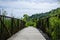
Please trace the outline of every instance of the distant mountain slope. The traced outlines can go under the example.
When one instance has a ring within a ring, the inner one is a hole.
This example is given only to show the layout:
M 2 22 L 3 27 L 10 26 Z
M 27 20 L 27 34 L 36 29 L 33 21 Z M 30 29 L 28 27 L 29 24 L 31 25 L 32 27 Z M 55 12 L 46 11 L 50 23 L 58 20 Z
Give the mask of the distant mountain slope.
M 42 13 L 35 14 L 29 17 L 31 19 L 36 19 L 49 16 L 54 16 L 52 15 L 59 14 L 60 12 L 60 8 L 56 8 L 58 9 L 51 10 L 50 12 Z

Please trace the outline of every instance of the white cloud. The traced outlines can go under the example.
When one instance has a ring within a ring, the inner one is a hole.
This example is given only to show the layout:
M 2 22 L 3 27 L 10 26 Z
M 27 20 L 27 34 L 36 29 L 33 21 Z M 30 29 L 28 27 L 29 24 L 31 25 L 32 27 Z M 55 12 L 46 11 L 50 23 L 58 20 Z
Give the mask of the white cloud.
M 17 1 L 13 2 L 0 2 L 0 6 L 8 7 L 15 8 L 37 8 L 35 9 L 43 8 L 47 8 L 51 7 L 49 8 L 57 6 L 58 7 L 59 6 L 58 3 L 44 3 L 46 2 L 42 3 L 38 3 L 32 2 L 33 3 L 30 2 L 20 1 Z
M 14 15 L 16 15 L 16 14 L 18 15 L 19 14 L 19 15 L 23 15 L 24 13 L 27 13 L 28 15 L 31 15 L 36 13 L 39 13 L 39 12 L 46 12 L 50 10 L 60 7 L 60 5 L 58 3 L 47 3 L 47 2 L 44 2 L 42 3 L 42 2 L 41 3 L 39 2 L 39 3 L 36 3 L 36 2 L 27 2 L 27 1 L 11 1 L 11 2 L 2 2 L 2 1 L 0 1 L 0 6 L 8 8 L 7 10 L 9 10 L 9 8 L 13 8 L 15 10 L 13 11 L 15 13 Z M 19 13 L 17 14 L 17 13 Z M 33 13 L 31 14 L 31 13 Z M 11 11 L 11 10 L 10 10 Z M 20 13 L 21 13 L 21 14 Z

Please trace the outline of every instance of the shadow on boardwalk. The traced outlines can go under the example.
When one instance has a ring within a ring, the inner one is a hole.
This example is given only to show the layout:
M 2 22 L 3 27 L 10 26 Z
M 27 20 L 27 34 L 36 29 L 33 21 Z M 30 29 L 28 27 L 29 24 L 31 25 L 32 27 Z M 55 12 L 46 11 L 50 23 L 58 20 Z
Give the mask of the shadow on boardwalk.
M 42 33 L 41 29 L 39 33 L 38 29 L 35 28 L 30 26 L 30 27 L 25 28 L 14 35 L 12 37 L 6 40 L 46 40 L 46 38 L 43 35 L 45 35 Z M 42 35 L 43 34 L 43 35 Z
M 46 40 L 51 40 L 51 38 L 49 38 L 49 36 L 41 30 L 39 28 L 40 33 L 44 36 Z

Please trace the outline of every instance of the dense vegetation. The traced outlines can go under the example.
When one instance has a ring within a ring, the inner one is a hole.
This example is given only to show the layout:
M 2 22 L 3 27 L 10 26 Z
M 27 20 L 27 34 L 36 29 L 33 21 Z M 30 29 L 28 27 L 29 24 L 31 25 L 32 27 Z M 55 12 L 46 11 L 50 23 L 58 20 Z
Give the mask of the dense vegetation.
M 52 40 L 59 40 L 60 39 L 59 37 L 60 37 L 60 8 L 55 9 L 45 13 L 38 13 L 38 14 L 34 14 L 35 15 L 29 16 L 26 14 L 24 15 L 24 19 L 23 20 L 26 22 L 26 26 L 34 26 L 34 27 L 37 27 L 45 31 L 44 32 L 46 32 L 51 37 Z M 42 27 L 40 22 L 42 21 L 43 24 L 42 24 Z M 49 20 L 48 21 L 46 21 L 47 18 L 49 18 Z M 48 25 L 48 23 L 50 24 Z M 37 26 L 37 25 L 39 25 Z M 48 21 L 49 21 L 49 22 Z M 48 25 L 48 26 L 47 25 Z M 39 26 L 39 27 L 38 26 Z

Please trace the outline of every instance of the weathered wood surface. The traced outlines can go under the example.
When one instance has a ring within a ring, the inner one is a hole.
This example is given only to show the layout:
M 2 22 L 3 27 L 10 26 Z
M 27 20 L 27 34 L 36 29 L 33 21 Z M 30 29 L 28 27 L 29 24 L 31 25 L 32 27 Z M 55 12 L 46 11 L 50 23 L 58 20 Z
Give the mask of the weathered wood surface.
M 26 28 L 25 28 L 22 30 L 18 32 L 10 38 L 6 40 L 47 40 L 45 38 L 36 28 L 32 27 L 28 27 Z

